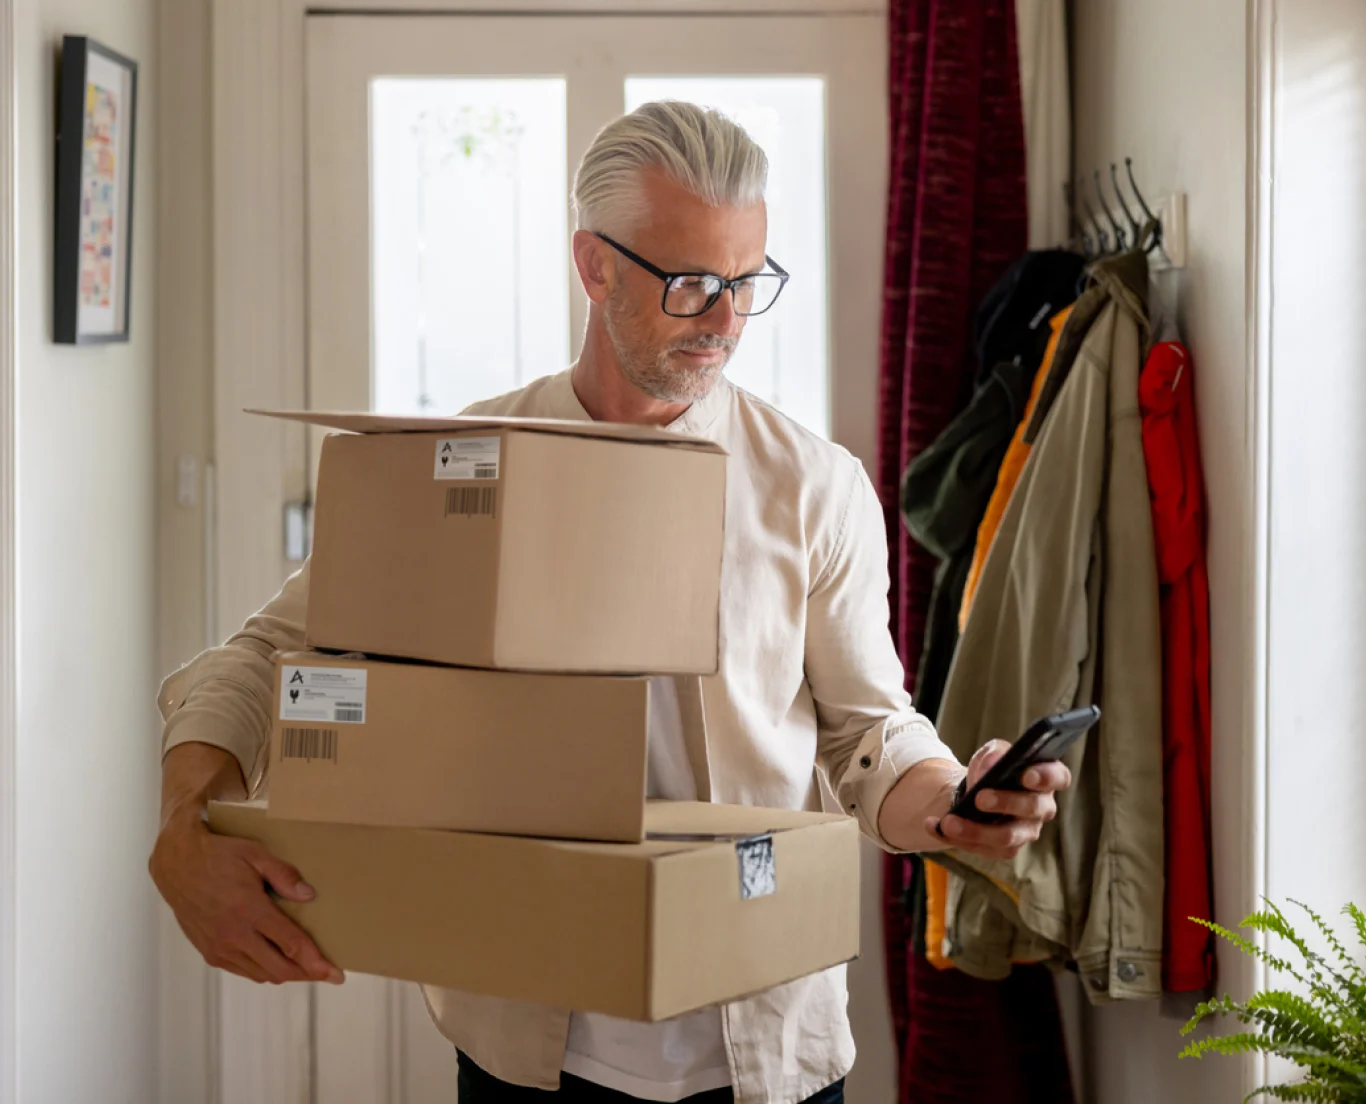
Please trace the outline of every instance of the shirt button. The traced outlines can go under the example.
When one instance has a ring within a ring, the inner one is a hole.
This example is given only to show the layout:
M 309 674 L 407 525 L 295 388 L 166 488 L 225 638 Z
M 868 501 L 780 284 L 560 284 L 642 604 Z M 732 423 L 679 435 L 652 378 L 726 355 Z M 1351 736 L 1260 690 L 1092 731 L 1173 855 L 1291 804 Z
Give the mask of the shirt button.
M 1099 977 L 1093 977 L 1090 981 L 1091 987 L 1095 990 L 1100 991 L 1106 989 L 1106 983 L 1104 979 Z
M 1124 961 L 1120 963 L 1117 972 L 1120 980 L 1127 983 L 1134 981 L 1138 974 L 1137 968 L 1133 962 Z
M 872 765 L 872 761 L 870 757 L 865 755 L 860 760 L 861 767 L 868 770 Z

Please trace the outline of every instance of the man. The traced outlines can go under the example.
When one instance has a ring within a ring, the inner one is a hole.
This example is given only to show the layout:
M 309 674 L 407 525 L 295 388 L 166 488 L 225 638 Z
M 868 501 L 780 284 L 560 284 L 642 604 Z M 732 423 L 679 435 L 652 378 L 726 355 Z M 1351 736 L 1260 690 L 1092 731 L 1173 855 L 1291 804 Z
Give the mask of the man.
M 888 630 L 886 544 L 881 507 L 859 462 L 723 380 L 722 373 L 750 315 L 772 307 L 787 276 L 766 257 L 765 156 L 739 127 L 713 112 L 675 103 L 648 105 L 604 128 L 583 160 L 575 181 L 574 261 L 591 303 L 583 351 L 573 369 L 472 408 L 475 413 L 655 424 L 710 437 L 729 450 L 720 670 L 715 677 L 656 679 L 649 740 L 650 786 L 654 796 L 807 809 L 819 808 L 818 767 L 868 836 L 890 850 L 929 851 L 952 846 L 1005 858 L 1036 837 L 1069 779 L 1061 764 L 1038 768 L 1026 780 L 1033 792 L 984 794 L 980 803 L 1016 819 L 988 828 L 944 816 L 965 773 L 974 781 L 1007 745 L 984 747 L 966 773 L 911 704 Z M 438 1026 L 461 1049 L 461 1104 L 540 1100 L 552 1089 L 575 1101 L 679 1100 L 838 1104 L 853 1057 L 842 968 L 661 1024 L 638 1024 L 438 990 L 427 992 Z M 253 844 L 211 836 L 202 819 L 208 799 L 241 797 L 261 781 L 271 700 L 272 652 L 302 645 L 307 566 L 238 635 L 169 678 L 160 698 L 166 725 L 161 831 L 150 863 L 153 877 L 188 936 L 209 963 L 260 982 L 343 980 L 307 936 L 272 904 L 266 889 L 297 902 L 313 896 L 300 873 Z

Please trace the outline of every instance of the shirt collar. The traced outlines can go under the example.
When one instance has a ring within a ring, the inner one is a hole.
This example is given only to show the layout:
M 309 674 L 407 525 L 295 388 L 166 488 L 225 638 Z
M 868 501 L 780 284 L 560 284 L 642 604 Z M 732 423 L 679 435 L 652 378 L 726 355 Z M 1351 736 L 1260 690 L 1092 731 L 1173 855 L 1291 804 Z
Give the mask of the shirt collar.
M 733 386 L 722 375 L 707 395 L 695 401 L 677 418 L 665 427 L 670 431 L 689 435 L 704 436 L 715 421 Z M 572 368 L 555 375 L 548 384 L 547 393 L 553 412 L 552 416 L 569 420 L 593 420 L 580 401 L 572 385 Z

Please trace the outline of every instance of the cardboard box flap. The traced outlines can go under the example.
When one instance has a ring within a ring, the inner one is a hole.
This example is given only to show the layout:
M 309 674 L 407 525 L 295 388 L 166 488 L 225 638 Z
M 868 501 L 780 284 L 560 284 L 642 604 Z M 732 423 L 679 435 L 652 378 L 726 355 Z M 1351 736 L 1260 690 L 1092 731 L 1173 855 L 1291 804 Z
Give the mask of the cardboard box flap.
M 650 800 L 645 807 L 646 840 L 636 844 L 564 839 L 537 839 L 540 847 L 573 852 L 598 852 L 630 847 L 644 857 L 665 856 L 721 844 L 730 845 L 752 836 L 802 829 L 830 822 L 854 822 L 842 814 L 822 814 L 758 807 L 725 805 L 701 802 Z M 231 832 L 231 825 L 247 823 L 266 812 L 268 799 L 257 798 L 243 801 L 213 801 L 211 821 L 220 819 Z M 378 829 L 386 831 L 431 832 L 441 829 Z
M 726 451 L 719 445 L 703 438 L 672 432 L 656 426 L 589 421 L 531 418 L 452 416 L 448 417 L 391 415 L 355 412 L 268 410 L 248 408 L 245 413 L 362 434 L 384 433 L 455 432 L 506 428 L 565 436 L 604 438 L 685 448 L 722 454 Z
M 646 835 L 648 840 L 665 840 L 682 837 L 714 837 L 723 842 L 724 837 L 754 835 L 806 827 L 814 824 L 846 819 L 843 814 L 824 814 L 750 806 L 724 805 L 701 802 L 652 800 L 647 803 L 645 814 Z
M 302 649 L 278 650 L 271 654 L 272 662 L 303 665 L 344 665 L 351 662 L 369 663 L 378 662 L 400 667 L 425 668 L 440 670 L 453 666 L 429 661 L 399 657 L 379 657 L 356 651 L 344 652 L 306 648 Z M 640 674 L 611 672 L 613 673 L 595 673 L 586 677 L 614 683 L 648 681 L 652 676 Z M 561 672 L 544 672 L 552 676 Z

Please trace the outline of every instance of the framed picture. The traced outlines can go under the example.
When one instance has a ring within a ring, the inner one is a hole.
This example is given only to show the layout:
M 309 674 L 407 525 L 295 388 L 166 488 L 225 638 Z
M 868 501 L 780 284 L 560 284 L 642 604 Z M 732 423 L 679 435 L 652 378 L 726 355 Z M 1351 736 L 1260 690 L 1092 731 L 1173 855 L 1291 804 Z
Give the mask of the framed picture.
M 129 340 L 132 228 L 137 87 L 137 64 L 86 37 L 66 36 L 63 40 L 59 85 L 55 226 L 54 341 L 67 344 L 89 344 Z

